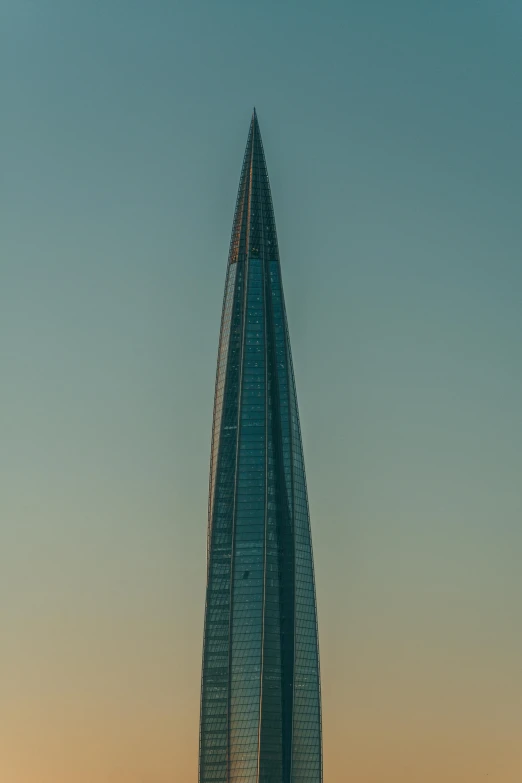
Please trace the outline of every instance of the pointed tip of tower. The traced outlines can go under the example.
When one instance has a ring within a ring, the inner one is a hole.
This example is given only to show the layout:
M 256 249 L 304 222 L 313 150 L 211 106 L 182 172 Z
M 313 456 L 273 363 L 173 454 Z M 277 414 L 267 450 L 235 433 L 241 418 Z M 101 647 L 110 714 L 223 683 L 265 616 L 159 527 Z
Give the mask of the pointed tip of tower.
M 247 154 L 252 144 L 256 148 L 262 147 L 260 128 L 259 124 L 257 111 L 254 105 L 251 119 L 248 138 L 247 145 Z
M 273 213 L 268 175 L 256 108 L 254 106 L 252 114 L 244 156 L 237 199 L 229 257 L 229 263 L 232 264 L 245 257 L 253 237 L 251 221 L 255 215 L 257 220 L 264 215 L 264 232 L 268 232 L 268 226 L 274 224 Z M 269 249 L 272 257 L 277 253 L 277 240 L 274 227 L 270 229 L 273 234 L 272 245 Z M 261 246 L 259 237 L 257 237 L 255 246 L 258 250 Z

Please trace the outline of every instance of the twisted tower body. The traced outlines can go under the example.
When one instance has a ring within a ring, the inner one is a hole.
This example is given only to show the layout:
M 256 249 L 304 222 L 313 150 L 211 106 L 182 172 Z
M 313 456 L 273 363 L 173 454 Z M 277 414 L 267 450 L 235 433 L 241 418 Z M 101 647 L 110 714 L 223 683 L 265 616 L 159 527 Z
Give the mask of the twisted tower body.
M 277 238 L 269 182 L 257 117 L 254 111 L 248 136 L 234 218 L 223 305 L 216 380 L 210 474 L 206 605 L 202 676 L 199 783 L 322 783 L 320 682 L 314 576 L 307 494 L 298 411 L 282 285 Z

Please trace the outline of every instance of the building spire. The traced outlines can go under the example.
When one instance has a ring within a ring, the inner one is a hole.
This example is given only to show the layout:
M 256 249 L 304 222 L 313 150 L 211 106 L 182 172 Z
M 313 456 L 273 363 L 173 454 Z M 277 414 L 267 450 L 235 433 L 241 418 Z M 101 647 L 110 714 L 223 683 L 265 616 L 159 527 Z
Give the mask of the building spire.
M 313 562 L 303 454 L 296 393 L 271 196 L 256 110 L 252 114 L 237 201 L 223 304 L 215 392 L 209 496 L 208 555 L 201 702 L 199 783 L 268 783 L 322 783 L 320 678 Z
M 251 119 L 243 163 L 237 200 L 229 256 L 229 264 L 244 261 L 250 252 L 263 257 L 278 259 L 277 238 L 267 169 L 257 112 L 254 106 Z

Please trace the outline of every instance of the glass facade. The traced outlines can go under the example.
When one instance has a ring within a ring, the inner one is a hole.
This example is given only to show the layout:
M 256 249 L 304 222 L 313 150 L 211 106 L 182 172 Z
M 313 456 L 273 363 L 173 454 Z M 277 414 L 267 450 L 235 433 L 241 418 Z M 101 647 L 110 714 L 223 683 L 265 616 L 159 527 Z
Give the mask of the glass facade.
M 235 212 L 223 306 L 217 368 L 211 453 L 207 555 L 207 583 L 202 674 L 199 783 L 322 783 L 322 754 L 320 681 L 315 590 L 309 516 L 300 427 L 272 201 L 257 117 L 254 111 L 247 142 Z

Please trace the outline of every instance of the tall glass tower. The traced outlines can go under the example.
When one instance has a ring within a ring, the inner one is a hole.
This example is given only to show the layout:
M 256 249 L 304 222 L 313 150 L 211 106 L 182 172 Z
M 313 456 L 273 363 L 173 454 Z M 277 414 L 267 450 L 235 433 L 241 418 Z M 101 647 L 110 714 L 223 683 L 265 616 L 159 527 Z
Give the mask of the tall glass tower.
M 299 419 L 271 193 L 257 117 L 254 111 L 250 126 L 235 211 L 224 294 L 216 378 L 210 472 L 206 602 L 202 676 L 199 783 L 322 783 L 322 754 L 320 684 L 315 588 L 307 495 Z

